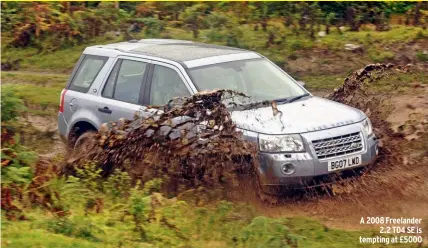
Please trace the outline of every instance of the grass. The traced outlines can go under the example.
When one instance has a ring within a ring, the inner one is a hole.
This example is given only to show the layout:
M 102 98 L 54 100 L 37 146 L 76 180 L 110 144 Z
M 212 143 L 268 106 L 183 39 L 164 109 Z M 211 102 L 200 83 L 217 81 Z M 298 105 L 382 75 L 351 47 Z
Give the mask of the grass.
M 361 31 L 355 32 L 344 32 L 341 34 L 337 33 L 333 35 L 327 35 L 321 39 L 321 43 L 328 46 L 332 48 L 342 48 L 344 44 L 349 43 L 354 43 L 363 45 L 367 47 L 372 46 L 378 46 L 380 47 L 388 45 L 392 45 L 397 42 L 402 43 L 406 43 L 420 39 L 422 39 L 428 35 L 428 31 L 417 27 L 403 26 L 394 26 L 389 30 L 380 32 L 372 30 Z
M 395 55 L 393 52 L 389 51 L 379 52 L 375 50 L 371 49 L 369 52 L 369 56 L 373 62 L 379 63 L 383 63 L 391 60 L 394 59 Z
M 112 43 L 123 41 L 123 37 L 106 37 L 102 36 L 88 43 L 64 49 L 58 50 L 53 52 L 47 51 L 46 52 L 40 51 L 34 48 L 10 48 L 2 47 L 2 61 L 21 59 L 20 70 L 34 71 L 38 72 L 42 71 L 43 72 L 68 73 L 73 69 L 74 65 L 86 47 L 93 45 Z
M 2 227 L 2 246 L 7 247 L 166 247 L 290 247 L 286 245 L 293 241 L 297 247 L 309 247 L 314 248 L 331 247 L 344 248 L 361 247 L 359 237 L 372 237 L 378 235 L 378 230 L 348 231 L 328 228 L 316 221 L 305 217 L 279 218 L 274 219 L 259 216 L 248 207 L 226 202 L 221 202 L 203 207 L 196 207 L 183 203 L 175 204 L 165 209 L 160 209 L 159 215 L 164 215 L 174 227 L 173 229 L 155 221 L 144 225 L 148 240 L 141 241 L 135 229 L 131 218 L 120 219 L 118 211 L 108 211 L 109 204 L 102 213 L 85 215 L 78 208 L 78 203 L 73 209 L 73 215 L 65 218 L 59 218 L 45 213 L 41 210 L 33 210 L 29 215 L 29 220 L 21 221 L 4 221 Z M 392 247 L 413 247 L 406 244 Z M 369 247 L 384 247 L 378 244 Z
M 107 247 L 101 243 L 96 243 L 85 240 L 72 238 L 73 237 L 67 237 L 63 235 L 54 234 L 42 229 L 33 229 L 30 222 L 21 222 L 10 225 L 6 229 L 1 232 L 4 233 L 2 239 L 2 247 L 8 247 L 31 248 L 55 248 L 59 247 L 70 248 L 75 248 L 77 247 L 82 248 Z
M 1 72 L 1 78 L 2 82 L 6 84 L 32 84 L 41 86 L 56 85 L 61 84 L 65 85 L 68 79 L 68 74 L 51 74 L 47 73 L 39 74 L 28 72 L 30 73 L 24 73 L 16 72 L 10 71 L 12 72 Z
M 370 88 L 372 91 L 381 93 L 386 92 L 395 92 L 397 93 L 404 92 L 409 89 L 414 87 L 419 84 L 428 84 L 428 81 L 425 79 L 428 77 L 428 73 L 424 71 L 413 71 L 415 72 L 401 73 L 395 74 L 385 77 L 378 81 Z
M 27 106 L 33 106 L 37 109 L 45 110 L 49 108 L 55 108 L 59 106 L 59 98 L 61 90 L 64 88 L 64 84 L 44 86 L 41 86 L 29 84 L 18 84 L 14 85 L 5 85 L 1 87 L 11 87 L 16 89 L 17 95 L 22 98 Z
M 404 91 L 410 87 L 417 84 L 428 84 L 428 81 L 425 79 L 428 77 L 428 73 L 423 71 L 415 71 L 413 72 L 403 73 L 387 76 L 382 79 L 375 84 L 369 89 L 379 92 L 383 92 Z M 347 75 L 322 75 L 320 76 L 303 76 L 298 78 L 306 83 L 306 88 L 309 90 L 328 90 L 330 91 L 340 86 L 344 81 Z
M 340 86 L 343 82 L 346 76 L 344 75 L 324 75 L 320 76 L 307 76 L 299 77 L 299 80 L 303 80 L 306 84 L 306 88 L 309 90 L 332 90 Z
M 10 87 L 16 90 L 17 95 L 24 100 L 25 104 L 33 113 L 45 115 L 49 115 L 51 109 L 57 109 L 59 104 L 59 97 L 61 90 L 65 87 L 68 77 L 67 75 L 47 74 L 32 74 L 22 73 L 6 72 L 1 74 L 2 83 L 2 87 Z

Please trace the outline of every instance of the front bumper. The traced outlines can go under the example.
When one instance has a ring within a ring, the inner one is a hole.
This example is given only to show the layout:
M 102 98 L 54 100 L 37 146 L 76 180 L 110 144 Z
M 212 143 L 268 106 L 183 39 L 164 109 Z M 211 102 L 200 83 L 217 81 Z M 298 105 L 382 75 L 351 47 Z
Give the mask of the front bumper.
M 298 153 L 269 153 L 259 152 L 259 173 L 260 183 L 267 186 L 282 185 L 301 187 L 303 185 L 310 185 L 314 178 L 319 176 L 343 172 L 344 171 L 361 167 L 374 163 L 377 155 L 378 141 L 374 135 L 367 137 L 359 124 L 352 124 L 352 125 L 314 132 L 301 134 L 305 144 L 306 152 Z M 318 159 L 311 143 L 312 140 L 322 139 L 355 132 L 362 132 L 364 148 L 361 151 L 332 158 L 324 159 Z M 361 165 L 331 172 L 328 171 L 328 160 L 333 159 L 338 159 L 354 155 L 361 155 Z M 280 168 L 286 164 L 292 164 L 294 167 L 294 173 L 290 174 L 285 174 Z

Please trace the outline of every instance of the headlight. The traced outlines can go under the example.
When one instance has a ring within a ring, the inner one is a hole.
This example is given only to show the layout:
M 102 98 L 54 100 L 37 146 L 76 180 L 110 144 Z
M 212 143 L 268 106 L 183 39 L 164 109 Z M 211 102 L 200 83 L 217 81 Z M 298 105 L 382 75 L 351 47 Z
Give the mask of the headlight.
M 368 117 L 362 122 L 364 123 L 362 123 L 365 130 L 368 136 L 370 136 L 373 132 L 372 124 L 371 123 Z
M 259 147 L 260 151 L 269 152 L 297 152 L 304 151 L 304 148 L 302 138 L 298 135 L 266 135 L 260 134 L 258 139 Z

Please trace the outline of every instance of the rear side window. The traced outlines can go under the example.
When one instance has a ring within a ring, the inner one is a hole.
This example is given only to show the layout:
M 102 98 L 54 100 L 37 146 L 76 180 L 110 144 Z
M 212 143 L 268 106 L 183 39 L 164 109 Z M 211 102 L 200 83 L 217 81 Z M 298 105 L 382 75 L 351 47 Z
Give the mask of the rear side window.
M 107 57 L 98 56 L 90 55 L 86 55 L 79 67 L 73 79 L 69 88 L 71 90 L 78 91 L 83 93 L 87 92 L 100 71 L 108 59 Z
M 132 103 L 139 104 L 140 93 L 145 73 L 147 67 L 147 63 L 139 61 L 127 60 L 119 60 L 115 65 L 115 66 L 110 74 L 102 93 L 102 97 L 112 98 L 116 100 Z

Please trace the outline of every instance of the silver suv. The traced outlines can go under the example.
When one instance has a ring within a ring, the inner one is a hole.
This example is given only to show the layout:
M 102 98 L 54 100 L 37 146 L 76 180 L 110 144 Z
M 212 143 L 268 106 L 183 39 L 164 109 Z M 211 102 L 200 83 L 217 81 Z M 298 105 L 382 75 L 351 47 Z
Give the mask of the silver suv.
M 370 122 L 366 115 L 361 111 L 339 103 L 313 96 L 304 87 L 266 58 L 255 52 L 228 47 L 204 44 L 187 41 L 164 39 L 144 39 L 105 45 L 92 46 L 85 49 L 74 69 L 67 85 L 61 93 L 58 118 L 59 132 L 71 147 L 85 138 L 88 132 L 98 130 L 102 123 L 118 120 L 120 118 L 133 118 L 135 112 L 145 105 L 164 105 L 172 98 L 192 95 L 199 91 L 215 89 L 229 89 L 242 92 L 251 97 L 250 102 L 270 101 L 276 100 L 276 112 L 269 106 L 243 111 L 231 111 L 232 118 L 247 139 L 258 143 L 260 160 L 259 173 L 260 182 L 265 187 L 283 185 L 299 185 L 311 182 L 319 176 L 342 172 L 362 167 L 374 162 L 377 155 L 377 141 Z

